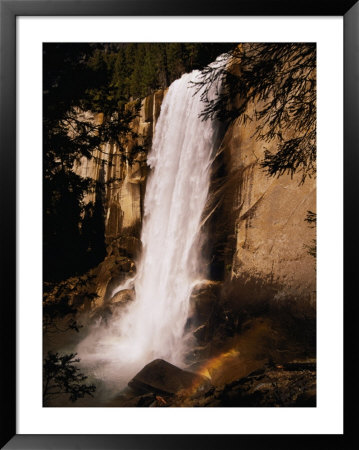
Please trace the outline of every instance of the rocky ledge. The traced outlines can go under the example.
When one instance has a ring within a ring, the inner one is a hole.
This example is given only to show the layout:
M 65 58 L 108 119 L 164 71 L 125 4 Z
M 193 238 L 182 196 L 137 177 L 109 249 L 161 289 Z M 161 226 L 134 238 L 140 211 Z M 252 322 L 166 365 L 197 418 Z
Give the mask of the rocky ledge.
M 179 398 L 172 406 L 223 407 L 316 407 L 316 371 L 314 362 L 292 362 L 284 365 L 278 365 L 268 366 L 254 372 L 243 378 L 222 386 L 212 388 L 203 393 L 196 394 L 189 398 Z
M 227 384 L 219 386 L 213 386 L 209 380 L 196 374 L 182 370 L 162 360 L 156 360 L 146 366 L 129 383 L 130 388 L 112 401 L 110 406 L 159 407 L 316 407 L 316 360 L 294 361 L 281 365 L 273 363 L 265 365 L 262 369 L 257 370 L 244 377 Z

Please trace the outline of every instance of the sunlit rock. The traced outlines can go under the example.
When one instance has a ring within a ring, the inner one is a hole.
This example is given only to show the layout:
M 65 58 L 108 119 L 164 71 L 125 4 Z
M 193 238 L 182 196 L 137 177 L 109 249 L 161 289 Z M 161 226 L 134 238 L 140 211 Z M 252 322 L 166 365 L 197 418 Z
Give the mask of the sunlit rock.
M 134 300 L 135 296 L 134 290 L 132 289 L 123 289 L 114 295 L 111 299 L 111 304 L 118 306 L 121 306 L 126 304 L 129 302 Z
M 201 376 L 181 369 L 161 359 L 156 359 L 144 367 L 129 383 L 129 385 L 133 390 L 141 392 L 152 392 L 162 394 L 172 395 L 182 390 L 190 389 L 192 386 L 204 383 L 206 383 L 206 379 Z

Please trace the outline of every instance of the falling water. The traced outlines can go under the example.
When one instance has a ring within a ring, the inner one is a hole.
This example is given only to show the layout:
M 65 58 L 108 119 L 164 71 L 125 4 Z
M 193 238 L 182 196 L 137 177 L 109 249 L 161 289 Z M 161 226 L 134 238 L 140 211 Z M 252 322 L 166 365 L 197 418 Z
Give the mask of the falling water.
M 160 116 L 157 123 L 152 148 L 147 161 L 152 170 L 147 183 L 144 208 L 144 218 L 141 238 L 143 250 L 134 282 L 136 298 L 121 315 L 114 317 L 106 327 L 100 323 L 79 346 L 78 351 L 84 362 L 95 364 L 97 376 L 125 382 L 146 364 L 157 357 L 183 367 L 183 356 L 186 349 L 184 332 L 189 310 L 189 301 L 193 285 L 200 275 L 201 267 L 199 234 L 201 218 L 208 192 L 210 177 L 210 168 L 214 153 L 218 127 L 212 120 L 202 121 L 199 116 L 204 104 L 189 86 L 201 73 L 195 70 L 172 83 L 162 104 Z M 116 290 L 128 288 L 129 281 L 126 286 L 119 286 Z

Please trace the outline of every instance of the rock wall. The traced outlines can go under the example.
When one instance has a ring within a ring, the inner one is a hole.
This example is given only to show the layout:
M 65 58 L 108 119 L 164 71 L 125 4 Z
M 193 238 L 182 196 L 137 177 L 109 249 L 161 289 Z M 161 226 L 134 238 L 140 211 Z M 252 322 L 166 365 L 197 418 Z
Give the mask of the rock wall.
M 133 277 L 136 269 L 135 262 L 141 250 L 140 234 L 143 211 L 143 204 L 148 168 L 146 163 L 147 153 L 150 149 L 155 126 L 160 113 L 161 104 L 167 90 L 159 90 L 142 100 L 140 112 L 131 124 L 132 131 L 136 134 L 137 138 L 131 138 L 121 143 L 121 151 L 117 143 L 107 143 L 95 151 L 91 159 L 83 158 L 74 167 L 74 171 L 82 177 L 89 177 L 97 181 L 104 182 L 105 234 L 107 245 L 107 254 L 104 260 L 95 268 L 88 273 L 86 283 L 91 302 L 82 301 L 82 308 L 103 314 L 108 310 L 110 302 L 119 304 L 118 299 L 121 293 L 113 298 L 113 290 L 125 280 Z M 77 307 L 86 296 L 82 291 L 78 293 L 74 291 L 70 297 Z M 99 114 L 95 116 L 85 113 L 85 120 L 91 119 L 98 123 L 104 120 L 103 115 Z M 84 199 L 84 203 L 95 202 L 95 193 L 88 193 Z M 131 164 L 126 156 L 131 155 Z M 127 294 L 122 300 L 129 298 Z M 128 108 L 134 106 L 129 103 Z M 142 150 L 136 150 L 138 146 Z
M 265 147 L 270 148 L 268 144 L 251 138 L 256 124 L 252 123 L 244 127 L 234 123 L 227 132 L 222 145 L 229 168 L 229 179 L 238 180 L 234 197 L 233 211 L 235 216 L 235 252 L 233 256 L 231 274 L 232 279 L 245 277 L 249 279 L 259 279 L 279 288 L 274 297 L 278 300 L 290 297 L 314 299 L 316 278 L 315 259 L 307 251 L 315 236 L 315 230 L 310 228 L 305 220 L 308 211 L 316 211 L 316 180 L 307 178 L 301 185 L 301 175 L 284 175 L 277 178 L 269 177 L 259 165 L 264 156 Z
M 315 311 L 316 272 L 315 258 L 309 254 L 308 249 L 315 242 L 316 232 L 305 220 L 309 211 L 316 212 L 316 178 L 307 178 L 302 184 L 300 174 L 269 177 L 260 164 L 264 157 L 265 149 L 272 151 L 276 149 L 276 142 L 270 143 L 254 139 L 253 135 L 258 123 L 249 121 L 245 125 L 237 120 L 230 125 L 225 133 L 213 166 L 212 184 L 205 214 L 208 218 L 206 226 L 209 236 L 210 278 L 223 281 L 223 297 L 237 304 L 240 309 L 246 304 L 252 305 L 266 301 L 279 305 L 289 303 L 304 305 L 306 310 Z
M 239 349 L 236 336 L 240 336 L 239 343 L 246 341 L 241 351 L 240 366 L 253 370 L 254 365 L 268 358 L 278 361 L 289 356 L 303 358 L 315 356 L 316 278 L 316 260 L 308 251 L 314 244 L 317 232 L 305 220 L 309 211 L 316 212 L 316 178 L 307 178 L 303 184 L 300 174 L 269 177 L 261 166 L 265 150 L 274 151 L 277 144 L 256 140 L 253 135 L 258 123 L 247 121 L 245 125 L 237 120 L 226 129 L 213 164 L 211 184 L 207 203 L 203 216 L 203 231 L 207 239 L 203 249 L 208 265 L 208 279 L 195 287 L 191 295 L 189 325 L 197 342 L 188 358 L 189 362 L 203 361 L 221 354 L 224 349 Z M 245 340 L 247 331 L 251 335 Z
M 132 123 L 132 130 L 139 136 L 134 139 L 130 139 L 122 144 L 125 152 L 115 143 L 107 143 L 95 152 L 90 160 L 84 157 L 74 167 L 75 172 L 82 176 L 98 180 L 102 177 L 106 184 L 105 193 L 105 200 L 106 222 L 105 227 L 106 237 L 109 241 L 122 235 L 132 235 L 139 236 L 141 226 L 144 192 L 148 168 L 146 162 L 146 153 L 149 149 L 151 144 L 156 122 L 158 118 L 162 101 L 166 91 L 160 90 L 142 100 L 140 113 Z M 135 151 L 131 165 L 126 158 L 138 146 L 142 146 L 145 151 Z M 95 193 L 90 193 L 84 198 L 85 203 L 95 200 Z M 100 114 L 93 118 L 97 121 L 102 121 L 104 115 Z M 127 105 L 131 109 L 131 104 Z

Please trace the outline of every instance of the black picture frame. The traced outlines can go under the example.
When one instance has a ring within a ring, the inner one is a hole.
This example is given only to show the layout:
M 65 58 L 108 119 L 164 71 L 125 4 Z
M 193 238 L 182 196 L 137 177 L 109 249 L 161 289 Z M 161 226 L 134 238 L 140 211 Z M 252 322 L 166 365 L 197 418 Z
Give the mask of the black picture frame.
M 287 448 L 289 444 L 292 449 L 315 448 L 324 444 L 326 449 L 351 448 L 349 442 L 354 435 L 357 418 L 355 413 L 349 414 L 350 407 L 355 403 L 356 390 L 351 388 L 356 372 L 356 305 L 354 283 L 357 268 L 355 262 L 356 258 L 358 221 L 356 215 L 356 192 L 359 164 L 359 153 L 357 147 L 359 140 L 359 5 L 357 0 L 327 1 L 303 0 L 299 2 L 291 2 L 280 0 L 224 0 L 220 2 L 211 0 L 62 0 L 0 0 L 0 45 L 1 55 L 0 76 L 0 190 L 1 232 L 0 236 L 1 286 L 2 293 L 1 304 L 1 407 L 3 414 L 1 425 L 1 448 L 12 449 L 125 449 L 215 449 Z M 345 416 L 343 435 L 286 435 L 284 429 L 281 435 L 16 435 L 16 428 L 16 16 L 127 16 L 322 16 L 344 16 L 344 232 L 346 238 L 344 242 L 345 268 L 344 274 L 345 302 L 344 314 L 345 320 L 345 390 L 344 394 Z

